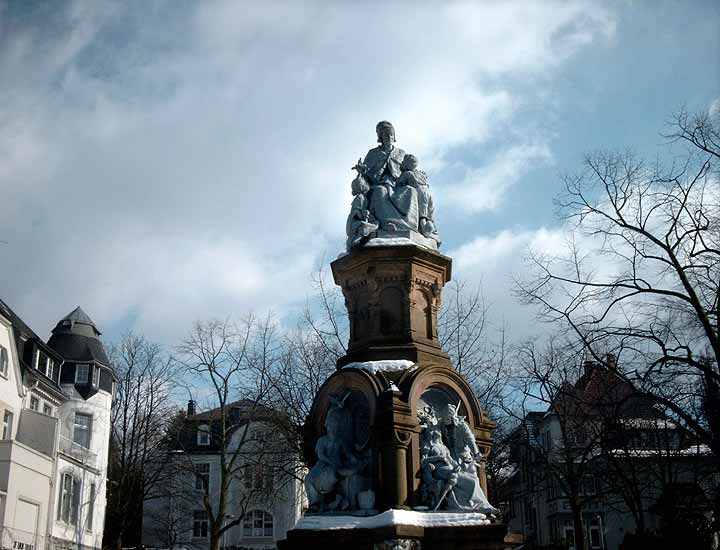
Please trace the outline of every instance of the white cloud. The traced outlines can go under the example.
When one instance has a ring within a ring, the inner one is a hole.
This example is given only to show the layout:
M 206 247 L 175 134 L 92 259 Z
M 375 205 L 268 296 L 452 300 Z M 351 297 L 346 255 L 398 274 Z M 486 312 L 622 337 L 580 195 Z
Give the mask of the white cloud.
M 471 170 L 467 169 L 465 178 L 461 182 L 445 187 L 441 190 L 444 202 L 448 205 L 470 214 L 497 208 L 510 189 L 514 185 L 537 164 L 550 161 L 552 157 L 551 153 L 547 145 L 542 143 L 533 143 L 514 146 L 502 151 L 493 158 L 488 165 Z
M 106 326 L 133 314 L 137 328 L 170 340 L 194 319 L 254 308 L 283 307 L 303 301 L 307 276 L 320 252 L 342 247 L 352 164 L 375 143 L 374 124 L 383 118 L 395 122 L 400 146 L 419 155 L 423 166 L 437 174 L 455 149 L 487 143 L 515 119 L 525 99 L 513 82 L 543 88 L 567 59 L 585 45 L 612 34 L 613 18 L 595 3 L 454 3 L 449 5 L 219 2 L 181 5 L 163 0 L 146 7 L 122 2 L 77 2 L 27 11 L 9 4 L 0 14 L 0 194 L 0 238 L 10 243 L 2 246 L 0 285 L 6 298 L 40 333 L 78 303 Z M 488 178 L 473 169 L 468 175 L 468 191 L 456 193 L 490 209 L 532 162 L 550 157 L 542 135 L 516 146 L 490 164 Z

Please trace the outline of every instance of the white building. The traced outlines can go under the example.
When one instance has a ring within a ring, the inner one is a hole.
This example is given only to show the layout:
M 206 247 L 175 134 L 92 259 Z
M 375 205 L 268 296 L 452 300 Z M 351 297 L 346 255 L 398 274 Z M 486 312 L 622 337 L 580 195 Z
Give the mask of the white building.
M 232 436 L 224 452 L 228 461 L 236 454 L 238 464 L 228 476 L 230 483 L 226 522 L 240 521 L 222 536 L 221 548 L 264 549 L 275 548 L 277 540 L 286 538 L 287 531 L 293 528 L 302 513 L 303 497 L 302 483 L 288 471 L 298 469 L 299 464 L 284 441 L 283 430 L 278 428 L 277 413 L 248 401 L 238 401 L 226 406 L 225 420 L 231 427 Z M 197 413 L 191 400 L 171 458 L 164 467 L 172 474 L 165 483 L 166 491 L 164 498 L 145 501 L 143 512 L 143 545 L 152 547 L 169 548 L 208 549 L 210 541 L 210 527 L 203 500 L 206 493 L 215 510 L 221 481 L 221 448 L 216 437 L 222 420 L 218 409 Z
M 103 531 L 111 404 L 115 377 L 93 321 L 78 307 L 58 323 L 46 344 L 6 305 L 0 300 L 0 416 L 3 420 L 0 444 L 0 523 L 2 547 L 23 550 L 66 548 L 80 549 L 101 547 Z

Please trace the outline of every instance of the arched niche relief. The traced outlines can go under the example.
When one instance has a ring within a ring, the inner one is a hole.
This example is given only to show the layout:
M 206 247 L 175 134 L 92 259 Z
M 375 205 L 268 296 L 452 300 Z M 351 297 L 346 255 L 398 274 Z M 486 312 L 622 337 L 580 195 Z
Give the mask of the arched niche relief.
M 353 442 L 360 447 L 366 446 L 369 442 L 377 411 L 377 397 L 381 390 L 378 383 L 368 373 L 359 370 L 347 369 L 333 374 L 325 383 L 320 390 L 310 413 L 310 420 L 315 438 L 314 445 L 318 438 L 326 433 L 325 420 L 333 399 L 342 401 L 344 408 L 348 409 L 352 418 L 352 426 L 347 428 L 352 431 Z
M 467 408 L 464 403 L 462 398 L 452 389 L 447 386 L 441 385 L 429 386 L 422 394 L 417 404 L 416 411 L 425 410 L 426 407 L 431 407 L 440 422 L 444 422 L 448 406 L 451 406 L 461 416 L 467 417 Z
M 460 401 L 460 411 L 472 428 L 479 428 L 488 422 L 473 391 L 461 375 L 454 370 L 443 366 L 434 365 L 409 373 L 408 378 L 402 377 L 398 383 L 405 383 L 410 386 L 408 398 L 408 403 L 414 412 L 417 412 L 421 399 L 427 391 L 440 392 L 448 398 L 452 398 L 455 405 Z
M 394 286 L 390 286 L 383 289 L 380 294 L 380 329 L 383 335 L 388 335 L 401 334 L 403 327 L 403 304 L 404 298 L 402 290 Z
M 411 300 L 413 304 L 411 311 L 411 325 L 417 336 L 429 339 L 433 339 L 432 328 L 432 322 L 431 301 L 429 295 L 423 290 L 416 288 L 411 292 Z

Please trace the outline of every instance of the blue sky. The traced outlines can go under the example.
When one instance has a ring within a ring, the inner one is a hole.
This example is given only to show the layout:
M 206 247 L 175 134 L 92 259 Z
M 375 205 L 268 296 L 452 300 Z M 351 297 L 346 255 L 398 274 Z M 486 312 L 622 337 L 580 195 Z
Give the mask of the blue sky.
M 474 2 L 470 3 L 306 2 L 3 2 L 0 7 L 0 241 L 0 294 L 39 334 L 46 335 L 59 318 L 80 304 L 111 340 L 130 327 L 168 345 L 179 340 L 194 320 L 270 310 L 288 320 L 304 304 L 313 267 L 341 251 L 350 196 L 351 165 L 375 143 L 375 122 L 386 118 L 395 124 L 399 146 L 417 155 L 430 177 L 444 252 L 454 256 L 454 276 L 472 284 L 482 280 L 497 322 L 506 321 L 517 335 L 532 332 L 532 312 L 516 304 L 510 292 L 510 277 L 523 271 L 522 255 L 529 245 L 552 250 L 562 242 L 562 225 L 554 218 L 552 200 L 559 190 L 559 174 L 577 168 L 584 153 L 601 148 L 631 147 L 651 157 L 668 151 L 659 134 L 666 119 L 684 103 L 691 110 L 708 109 L 720 96 L 720 6 L 715 2 Z

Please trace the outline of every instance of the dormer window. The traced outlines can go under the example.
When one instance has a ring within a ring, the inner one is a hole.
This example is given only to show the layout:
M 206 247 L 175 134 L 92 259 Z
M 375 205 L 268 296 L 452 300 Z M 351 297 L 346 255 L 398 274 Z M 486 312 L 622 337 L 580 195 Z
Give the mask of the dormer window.
M 197 446 L 206 446 L 210 445 L 210 431 L 209 426 L 205 425 L 201 425 L 198 427 L 197 438 Z
M 86 364 L 77 364 L 75 372 L 75 379 L 74 384 L 89 384 L 90 369 L 90 365 Z
M 54 371 L 55 361 L 44 352 L 38 348 L 36 355 L 35 362 L 35 368 L 40 372 L 49 378 L 52 379 L 54 375 Z

